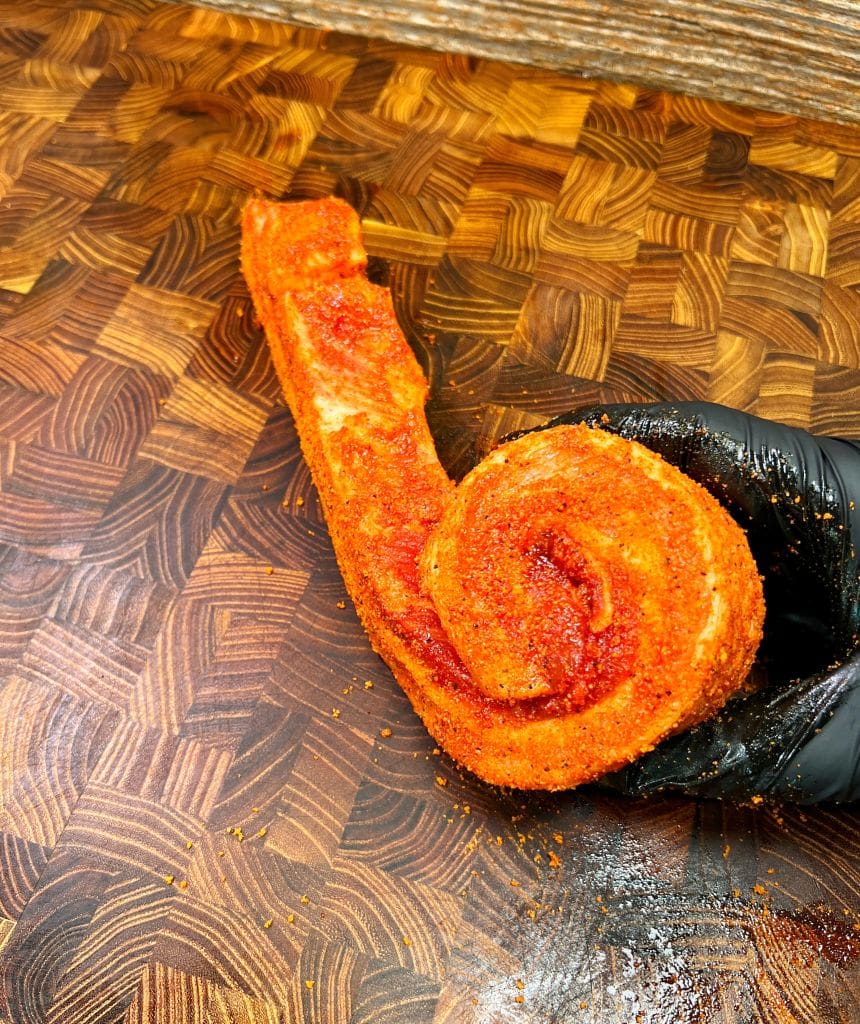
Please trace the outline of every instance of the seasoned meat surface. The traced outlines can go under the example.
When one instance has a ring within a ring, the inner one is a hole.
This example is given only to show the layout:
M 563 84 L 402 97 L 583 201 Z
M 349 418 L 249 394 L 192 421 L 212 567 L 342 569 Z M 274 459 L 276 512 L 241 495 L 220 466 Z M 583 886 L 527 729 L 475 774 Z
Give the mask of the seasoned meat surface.
M 456 487 L 441 467 L 424 414 L 427 384 L 396 319 L 388 291 L 368 282 L 358 216 L 337 199 L 278 204 L 259 199 L 249 202 L 243 217 L 242 266 L 325 511 L 339 565 L 371 642 L 389 665 L 433 737 L 454 758 L 488 782 L 528 789 L 573 787 L 629 763 L 665 737 L 708 717 L 744 684 L 760 640 L 763 609 L 761 586 L 744 534 L 713 497 L 651 451 L 637 444 L 585 425 L 565 425 L 503 443 Z

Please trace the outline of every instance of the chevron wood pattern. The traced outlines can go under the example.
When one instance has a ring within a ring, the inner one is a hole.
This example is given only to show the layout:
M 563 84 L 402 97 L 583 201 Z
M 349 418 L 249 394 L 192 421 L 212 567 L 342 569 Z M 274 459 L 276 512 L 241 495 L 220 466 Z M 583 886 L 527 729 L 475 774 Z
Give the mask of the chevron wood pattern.
M 246 197 L 344 195 L 362 213 L 373 277 L 391 287 L 400 320 L 431 381 L 430 419 L 446 467 L 461 475 L 499 435 L 586 402 L 702 397 L 831 434 L 860 434 L 860 131 L 791 116 L 149 0 L 0 0 L 0 1023 L 12 1024 L 488 1024 L 851 1024 L 860 1018 L 860 818 L 854 808 L 733 807 L 678 799 L 627 800 L 598 790 L 528 798 L 483 787 L 439 754 L 364 637 L 342 587 L 319 507 L 238 269 L 238 213 Z

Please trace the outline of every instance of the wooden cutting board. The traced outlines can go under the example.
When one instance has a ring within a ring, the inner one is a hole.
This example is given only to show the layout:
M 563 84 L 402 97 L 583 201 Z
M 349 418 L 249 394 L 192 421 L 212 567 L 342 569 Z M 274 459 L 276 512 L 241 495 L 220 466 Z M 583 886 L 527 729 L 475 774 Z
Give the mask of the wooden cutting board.
M 431 417 L 445 465 L 459 475 L 503 432 L 590 401 L 704 397 L 821 432 L 860 434 L 860 131 L 797 118 L 144 0 L 0 3 L 0 1017 L 1 1024 L 304 1022 L 327 1024 L 771 1024 L 851 1024 L 860 1018 L 860 817 L 855 809 L 728 805 L 677 798 L 630 800 L 590 790 L 539 798 L 495 791 L 460 771 L 435 749 L 356 624 L 238 266 L 238 213 L 247 195 L 345 195 L 362 213 L 374 277 L 391 285 L 399 316 L 432 381 Z

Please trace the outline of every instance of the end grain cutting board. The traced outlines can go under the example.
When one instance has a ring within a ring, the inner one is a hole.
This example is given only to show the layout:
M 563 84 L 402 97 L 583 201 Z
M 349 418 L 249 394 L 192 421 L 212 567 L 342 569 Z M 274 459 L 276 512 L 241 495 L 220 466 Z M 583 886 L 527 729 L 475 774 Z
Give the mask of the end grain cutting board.
M 238 269 L 238 215 L 246 197 L 343 195 L 361 212 L 375 278 L 390 285 L 401 322 L 431 381 L 430 417 L 444 465 L 459 475 L 501 434 L 591 401 L 707 398 L 821 432 L 860 434 L 860 133 L 790 116 L 145 0 L 8 0 L 0 5 L 0 1018 L 3 1024 L 318 1022 L 322 1024 L 640 1024 L 850 1024 L 860 1018 L 860 821 L 856 809 L 721 805 L 682 799 L 627 800 L 592 790 L 528 799 L 482 786 L 438 753 L 361 632 L 343 589 L 316 500 Z

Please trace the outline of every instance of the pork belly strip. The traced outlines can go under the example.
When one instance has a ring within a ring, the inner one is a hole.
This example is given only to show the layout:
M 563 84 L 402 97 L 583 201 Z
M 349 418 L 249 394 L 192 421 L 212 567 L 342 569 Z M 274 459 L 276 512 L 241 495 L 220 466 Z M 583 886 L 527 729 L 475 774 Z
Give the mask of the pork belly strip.
M 761 584 L 742 531 L 708 493 L 646 448 L 593 428 L 565 425 L 501 445 L 456 488 L 439 462 L 424 413 L 427 382 L 397 323 L 389 292 L 368 282 L 358 216 L 336 199 L 278 204 L 255 198 L 245 208 L 242 227 L 242 266 L 321 501 L 344 580 L 373 646 L 384 658 L 433 737 L 454 758 L 489 782 L 523 788 L 561 789 L 589 781 L 634 759 L 671 733 L 703 720 L 743 685 L 760 639 L 763 614 Z

